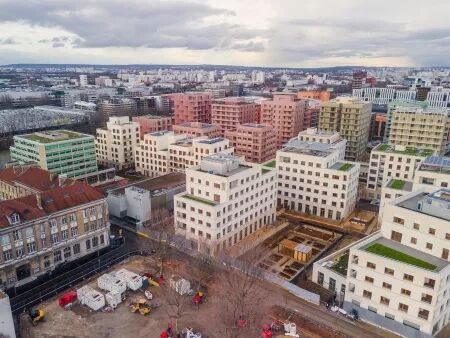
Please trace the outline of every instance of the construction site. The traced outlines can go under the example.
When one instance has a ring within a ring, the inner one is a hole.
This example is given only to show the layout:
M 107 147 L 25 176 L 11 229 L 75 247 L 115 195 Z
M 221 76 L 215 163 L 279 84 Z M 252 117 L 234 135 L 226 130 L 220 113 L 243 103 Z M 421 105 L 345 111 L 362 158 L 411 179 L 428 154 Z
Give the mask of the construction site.
M 187 263 L 180 260 L 168 259 L 164 264 L 164 276 L 159 275 L 160 268 L 152 257 L 142 257 L 138 256 L 126 260 L 107 271 L 93 277 L 85 282 L 38 305 L 28 313 L 22 315 L 20 322 L 21 337 L 120 337 L 133 336 L 170 338 L 177 337 L 174 332 L 180 332 L 180 337 L 193 338 L 224 337 L 223 332 L 227 318 L 226 313 L 231 313 L 230 303 L 224 300 L 224 292 L 229 294 L 231 300 L 236 292 L 227 287 L 227 282 L 221 283 L 219 276 L 208 278 Z M 278 292 L 269 292 L 256 282 L 250 291 L 252 301 L 242 306 L 247 310 L 234 320 L 233 329 L 242 330 L 242 337 L 345 337 L 331 327 L 307 318 L 282 307 L 284 296 Z M 250 331 L 250 321 L 253 329 L 246 334 L 246 325 Z M 239 289 L 238 283 L 233 289 Z

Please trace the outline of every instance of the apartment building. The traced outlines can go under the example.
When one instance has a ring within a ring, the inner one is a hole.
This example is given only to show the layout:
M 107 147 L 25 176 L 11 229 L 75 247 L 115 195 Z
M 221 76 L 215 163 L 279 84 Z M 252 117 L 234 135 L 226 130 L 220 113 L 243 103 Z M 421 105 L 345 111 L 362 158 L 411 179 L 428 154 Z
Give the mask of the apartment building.
M 345 159 L 351 161 L 362 161 L 366 155 L 366 147 L 368 142 L 372 103 L 364 102 L 356 98 L 348 97 L 339 97 L 329 101 L 321 102 L 321 108 L 319 118 L 319 129 L 326 131 L 336 131 L 340 133 L 341 137 L 347 140 Z
M 140 127 L 140 138 L 142 139 L 145 134 L 160 131 L 168 130 L 168 131 L 172 130 L 172 117 L 168 116 L 150 115 L 143 116 L 138 116 L 132 117 L 132 122 L 138 123 Z
M 414 189 L 421 189 L 425 191 L 429 191 L 435 188 L 450 188 L 450 158 L 448 157 L 429 156 L 422 161 L 416 170 L 414 178 Z
M 51 271 L 60 264 L 77 259 L 97 251 L 109 245 L 109 222 L 105 196 L 92 187 L 80 182 L 74 182 L 73 184 L 56 188 L 32 195 L 0 202 L 0 284 L 5 287 L 12 287 L 18 283 L 23 284 Z
M 58 175 L 52 172 L 33 166 L 12 166 L 0 171 L 0 200 L 5 200 L 14 199 L 42 192 L 61 186 L 72 184 L 73 180 L 69 179 L 63 175 Z
M 399 107 L 392 112 L 392 117 L 388 142 L 394 145 L 400 145 L 425 149 L 431 149 L 438 155 L 444 155 L 448 150 L 448 138 L 450 127 L 450 111 L 445 108 L 429 108 L 425 109 L 413 107 Z
M 96 150 L 98 163 L 107 166 L 112 166 L 118 170 L 127 170 L 135 167 L 134 158 L 136 149 L 140 141 L 140 125 L 136 122 L 130 122 L 130 118 L 127 116 L 122 116 L 120 117 L 111 117 L 107 123 L 105 128 L 98 128 L 96 131 Z
M 246 162 L 235 156 L 227 154 L 216 154 L 203 158 L 199 166 L 186 169 L 186 192 L 176 195 L 174 199 L 175 207 L 174 217 L 176 233 L 184 236 L 197 245 L 199 249 L 212 255 L 229 248 L 262 227 L 275 221 L 276 215 L 276 175 L 275 170 L 265 169 L 260 165 Z
M 410 107 L 427 109 L 428 107 L 428 103 L 426 102 L 410 100 L 395 100 L 387 105 L 386 123 L 385 128 L 383 140 L 383 142 L 388 143 L 390 136 L 391 127 L 392 123 L 392 115 L 394 111 L 398 108 L 412 108 Z
M 307 101 L 305 100 L 298 99 L 295 94 L 275 94 L 272 100 L 266 100 L 261 102 L 261 112 L 260 119 L 261 124 L 269 125 L 273 127 L 277 134 L 277 147 L 280 148 L 292 138 L 297 136 L 297 135 L 302 129 L 303 124 L 302 123 L 305 112 L 307 108 Z
M 256 104 L 251 100 L 249 100 L 244 97 L 229 97 L 218 100 L 214 100 L 212 104 L 211 120 L 213 125 L 221 126 L 220 127 L 223 136 L 227 130 L 236 130 L 236 127 L 241 124 L 254 123 L 256 118 Z
M 137 149 L 136 154 L 136 171 L 141 173 L 147 176 L 154 177 L 166 174 L 172 172 L 183 172 L 188 167 L 198 165 L 202 158 L 209 155 L 221 152 L 229 154 L 233 154 L 233 149 L 228 140 L 220 137 L 212 138 L 203 137 L 195 138 L 181 134 L 175 134 L 171 132 L 164 131 L 146 134 L 143 141 Z
M 395 87 L 391 87 L 381 88 L 371 87 L 373 88 L 366 88 L 354 89 L 352 95 L 364 101 L 369 102 L 380 105 L 385 105 L 397 100 L 416 100 L 416 91 L 411 89 L 399 89 Z
M 331 92 L 327 90 L 302 90 L 297 93 L 297 97 L 300 99 L 311 99 L 323 101 L 328 101 L 332 98 L 331 97 L 332 92 Z
M 187 122 L 196 122 L 211 123 L 211 112 L 212 94 L 207 92 L 189 92 L 185 93 L 175 93 L 169 95 L 174 115 L 174 123 L 178 125 Z
M 347 162 L 343 161 L 346 140 L 340 139 L 338 133 L 311 136 L 323 142 L 313 141 L 304 141 L 303 139 L 311 137 L 301 133 L 301 138 L 289 141 L 281 150 L 277 151 L 276 164 L 278 175 L 278 205 L 285 208 L 339 221 L 349 216 L 354 209 L 357 197 L 359 172 L 360 168 L 358 163 Z
M 99 105 L 99 110 L 101 115 L 106 122 L 110 117 L 119 116 L 126 116 L 130 117 L 137 114 L 137 103 L 133 100 L 129 98 L 114 97 L 110 99 L 101 101 Z
M 239 156 L 244 156 L 246 161 L 256 163 L 264 163 L 275 157 L 277 146 L 277 135 L 275 131 L 271 126 L 252 123 L 248 123 L 246 124 L 238 125 L 236 130 L 227 130 L 225 133 L 225 138 L 229 140 L 231 145 L 234 149 L 235 154 Z
M 14 145 L 10 147 L 10 152 L 11 160 L 20 164 L 37 163 L 40 168 L 51 171 L 57 174 L 63 174 L 71 178 L 80 178 L 97 172 L 98 170 L 95 152 L 95 140 L 93 136 L 76 132 L 65 130 L 49 131 L 37 132 L 30 134 L 14 136 Z
M 211 138 L 218 137 L 222 136 L 220 127 L 212 124 L 199 122 L 186 122 L 178 125 L 173 125 L 172 129 L 175 134 L 183 134 L 194 137 L 206 137 Z
M 402 197 L 391 203 L 386 204 L 382 224 L 381 231 L 362 240 L 349 248 L 349 257 L 347 281 L 347 289 L 345 296 L 344 309 L 349 310 L 356 307 L 361 318 L 407 337 L 419 336 L 418 330 L 423 337 L 432 337 L 450 321 L 450 295 L 449 291 L 450 283 L 449 241 L 450 213 L 450 190 L 441 189 L 430 193 L 417 191 Z
M 392 179 L 396 186 L 401 189 L 405 181 L 413 182 L 415 172 L 421 161 L 434 152 L 430 150 L 399 146 L 389 145 L 383 143 L 373 149 L 370 156 L 368 177 L 367 182 L 367 194 L 370 199 L 381 199 L 381 192 L 383 185 Z

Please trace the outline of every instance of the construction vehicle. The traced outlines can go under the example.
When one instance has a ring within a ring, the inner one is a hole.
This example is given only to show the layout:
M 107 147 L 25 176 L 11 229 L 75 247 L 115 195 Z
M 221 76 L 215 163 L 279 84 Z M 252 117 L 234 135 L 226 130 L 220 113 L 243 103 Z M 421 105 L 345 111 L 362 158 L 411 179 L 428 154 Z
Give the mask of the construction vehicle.
M 44 320 L 45 316 L 45 311 L 42 309 L 30 309 L 29 314 L 30 320 L 33 326 L 36 326 L 39 322 Z
M 146 299 L 143 298 L 138 301 L 138 302 L 130 304 L 130 311 L 134 313 L 138 311 L 141 315 L 146 315 L 150 313 L 152 309 L 152 306 L 146 302 Z

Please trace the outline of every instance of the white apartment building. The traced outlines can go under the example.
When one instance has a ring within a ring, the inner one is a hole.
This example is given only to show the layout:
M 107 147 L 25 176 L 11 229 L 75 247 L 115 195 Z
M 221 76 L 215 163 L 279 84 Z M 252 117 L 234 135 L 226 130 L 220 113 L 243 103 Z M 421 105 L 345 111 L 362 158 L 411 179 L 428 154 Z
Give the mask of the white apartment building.
M 285 208 L 315 215 L 339 221 L 349 216 L 354 209 L 357 198 L 359 172 L 360 168 L 358 163 L 348 162 L 343 161 L 346 140 L 336 139 L 336 133 L 329 134 L 328 138 L 322 135 L 321 142 L 302 141 L 306 134 L 300 133 L 299 139 L 294 139 L 287 143 L 281 150 L 277 151 L 276 162 L 278 177 L 278 205 Z M 328 140 L 334 140 L 334 143 L 323 142 Z
M 450 158 L 448 157 L 429 156 L 422 162 L 420 164 L 416 171 L 414 179 L 414 189 L 422 189 L 426 191 L 429 191 L 436 187 L 437 188 L 450 188 Z
M 367 88 L 353 89 L 353 93 L 352 95 L 367 102 L 371 102 L 375 104 L 384 105 L 396 100 L 416 100 L 416 91 L 414 90 L 397 89 L 393 87 L 381 88 L 370 87 L 372 88 Z
M 300 132 L 298 135 L 297 139 L 303 142 L 312 142 L 328 144 L 333 145 L 334 149 L 338 151 L 338 155 L 340 159 L 344 159 L 345 155 L 346 141 L 342 139 L 339 133 L 334 131 L 327 131 L 319 130 L 316 128 L 309 128 Z
M 97 163 L 109 166 L 113 166 L 119 170 L 124 170 L 134 168 L 134 159 L 136 150 L 140 140 L 140 128 L 139 124 L 135 122 L 131 122 L 129 116 L 121 116 L 119 117 L 111 117 L 107 123 L 105 128 L 98 128 L 96 131 L 96 147 Z
M 369 163 L 369 169 L 367 181 L 367 193 L 369 198 L 380 200 L 382 187 L 391 179 L 398 181 L 395 185 L 397 186 L 401 185 L 401 181 L 413 181 L 415 171 L 421 161 L 427 156 L 431 155 L 434 152 L 430 150 L 424 150 L 402 146 L 394 146 L 386 144 L 381 144 L 372 150 Z
M 136 151 L 136 170 L 141 173 L 147 176 L 154 177 L 173 172 L 183 172 L 188 167 L 198 165 L 203 157 L 218 153 L 233 154 L 234 149 L 229 144 L 229 140 L 219 137 L 212 138 L 202 137 L 195 138 L 182 134 L 175 134 L 172 132 L 163 131 L 145 134 L 142 142 Z
M 238 157 L 232 155 L 219 153 L 203 158 L 200 165 L 186 169 L 186 193 L 177 194 L 174 199 L 175 207 L 175 225 L 176 233 L 181 234 L 198 245 L 198 249 L 213 255 L 232 246 L 262 227 L 275 221 L 276 215 L 276 177 L 275 170 L 265 168 L 261 165 L 247 162 Z

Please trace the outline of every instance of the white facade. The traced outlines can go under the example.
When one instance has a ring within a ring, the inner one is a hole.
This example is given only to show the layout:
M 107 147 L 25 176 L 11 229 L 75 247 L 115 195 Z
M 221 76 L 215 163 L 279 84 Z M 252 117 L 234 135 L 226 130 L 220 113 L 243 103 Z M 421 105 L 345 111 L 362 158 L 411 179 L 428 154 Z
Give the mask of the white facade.
M 293 139 L 277 152 L 276 163 L 278 178 L 278 204 L 285 208 L 340 221 L 350 215 L 356 205 L 359 173 L 359 163 L 344 162 L 343 158 L 345 154 L 345 139 L 332 144 L 297 140 Z M 306 137 L 301 132 L 299 138 Z
M 81 87 L 84 87 L 88 85 L 88 80 L 87 75 L 83 74 L 82 74 L 80 75 L 79 76 L 79 82 Z
M 431 191 L 432 189 L 441 187 L 444 188 L 450 188 L 450 158 L 446 157 L 430 156 L 425 159 L 419 166 L 416 171 L 414 179 L 414 189 L 422 189 L 426 191 Z
M 387 104 L 395 100 L 415 100 L 416 96 L 416 90 L 401 90 L 391 87 L 385 88 L 369 88 L 353 89 L 353 96 L 357 97 L 365 101 L 371 102 L 375 104 Z
M 0 331 L 4 337 L 12 338 L 16 338 L 15 329 L 13 318 L 11 310 L 10 301 L 8 295 L 0 291 Z
M 113 166 L 119 170 L 129 169 L 134 167 L 134 158 L 136 150 L 140 140 L 140 127 L 138 123 L 134 122 L 130 122 L 130 118 L 127 116 L 123 116 L 119 117 L 110 117 L 105 129 L 101 128 L 97 128 L 96 147 L 97 160 L 99 164 Z
M 172 132 L 163 131 L 145 134 L 143 140 L 136 153 L 136 170 L 141 173 L 148 176 L 153 177 L 159 176 L 171 172 L 183 172 L 186 168 L 198 165 L 203 157 L 218 153 L 233 154 L 234 148 L 229 146 L 229 140 L 219 137 L 213 138 L 201 137 L 195 138 L 182 134 L 175 134 Z
M 199 166 L 186 169 L 186 193 L 182 193 L 175 196 L 175 224 L 176 232 L 197 243 L 199 250 L 203 250 L 211 254 L 227 249 L 262 227 L 275 221 L 276 215 L 276 176 L 274 170 L 263 170 L 262 165 L 245 162 L 241 159 L 235 156 L 224 154 L 216 154 L 204 158 Z

